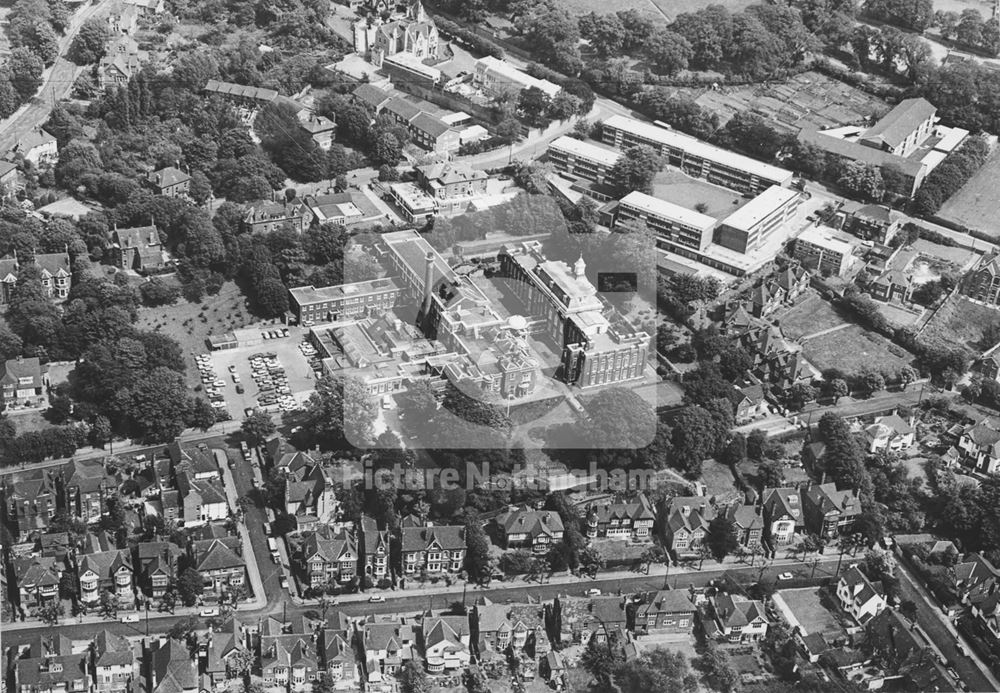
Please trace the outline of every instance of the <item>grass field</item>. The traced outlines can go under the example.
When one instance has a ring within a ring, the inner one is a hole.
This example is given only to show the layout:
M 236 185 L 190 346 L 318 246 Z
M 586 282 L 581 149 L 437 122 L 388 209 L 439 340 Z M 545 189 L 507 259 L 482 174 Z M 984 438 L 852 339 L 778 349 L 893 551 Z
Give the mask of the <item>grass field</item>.
M 140 309 L 137 328 L 162 332 L 179 341 L 188 365 L 187 378 L 191 385 L 198 384 L 199 378 L 193 355 L 208 351 L 205 341 L 210 334 L 218 334 L 248 325 L 252 319 L 245 307 L 244 298 L 235 283 L 227 282 L 216 296 L 205 296 L 200 304 L 193 304 L 181 299 L 174 305 Z
M 951 299 L 939 309 L 921 334 L 922 339 L 949 344 L 961 344 L 978 351 L 985 327 L 991 324 L 1000 322 L 1000 311 L 974 303 L 963 297 L 957 297 Z
M 870 332 L 857 325 L 851 325 L 846 328 L 807 341 L 803 347 L 806 358 L 820 371 L 831 368 L 836 368 L 848 374 L 855 374 L 867 370 L 871 370 L 894 376 L 902 366 L 911 364 L 914 358 L 910 353 L 893 344 L 880 335 Z
M 1000 198 L 997 194 L 997 181 L 1000 176 L 1000 149 L 996 149 L 981 169 L 954 195 L 944 204 L 938 214 L 942 218 L 982 232 L 995 233 L 996 221 L 1000 213 Z
M 816 294 L 812 294 L 801 303 L 795 306 L 787 313 L 782 315 L 778 321 L 783 334 L 792 339 L 797 339 L 834 327 L 847 321 L 835 309 L 830 303 Z
M 739 496 L 733 475 L 729 467 L 713 459 L 704 461 L 702 471 L 701 480 L 706 486 L 705 492 L 707 497 L 714 497 L 722 499 Z
M 731 214 L 749 201 L 739 194 L 725 188 L 703 181 L 695 179 L 678 170 L 667 167 L 655 176 L 652 187 L 653 196 L 690 209 L 695 209 L 700 202 L 706 205 L 705 214 L 721 219 Z

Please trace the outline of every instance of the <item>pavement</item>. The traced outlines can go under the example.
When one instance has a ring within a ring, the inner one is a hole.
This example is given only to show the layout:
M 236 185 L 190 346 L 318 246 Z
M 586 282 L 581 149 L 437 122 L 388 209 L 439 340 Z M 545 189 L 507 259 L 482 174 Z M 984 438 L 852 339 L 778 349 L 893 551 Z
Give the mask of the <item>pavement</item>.
M 0 151 L 5 151 L 13 147 L 21 137 L 43 124 L 48 118 L 55 103 L 67 97 L 76 79 L 86 68 L 78 66 L 63 57 L 75 36 L 86 20 L 110 10 L 114 4 L 114 0 L 101 0 L 93 5 L 85 5 L 73 15 L 65 34 L 58 39 L 59 55 L 54 64 L 43 72 L 43 83 L 38 93 L 28 103 L 23 105 L 13 114 L 0 122 Z

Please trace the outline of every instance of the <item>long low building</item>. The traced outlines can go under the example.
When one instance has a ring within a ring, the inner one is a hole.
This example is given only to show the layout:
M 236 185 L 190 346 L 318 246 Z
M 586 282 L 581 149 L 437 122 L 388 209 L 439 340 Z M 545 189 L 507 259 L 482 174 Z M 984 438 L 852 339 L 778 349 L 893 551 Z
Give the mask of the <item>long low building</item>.
M 602 123 L 602 141 L 621 150 L 633 146 L 644 145 L 652 147 L 670 164 L 693 176 L 745 193 L 758 194 L 773 185 L 786 186 L 792 182 L 793 172 L 709 144 L 680 132 L 616 114 Z
M 561 90 L 560 86 L 550 81 L 533 77 L 507 61 L 498 59 L 492 56 L 486 56 L 476 61 L 474 68 L 473 82 L 492 95 L 499 95 L 505 92 L 513 91 L 518 92 L 530 88 L 536 88 L 543 92 L 550 99 L 555 97 Z
M 620 200 L 618 207 L 618 219 L 626 221 L 642 221 L 662 239 L 672 244 L 703 251 L 712 241 L 713 230 L 718 222 L 715 218 L 638 191 L 633 191 Z
M 621 156 L 618 151 L 566 136 L 561 136 L 550 144 L 547 151 L 548 159 L 556 170 L 571 176 L 585 179 L 602 184 L 610 172 Z
M 794 190 L 777 186 L 772 186 L 724 219 L 719 226 L 716 242 L 725 247 L 744 253 L 757 249 L 770 235 L 773 231 L 789 221 L 795 214 L 801 201 L 801 196 Z
M 926 162 L 915 158 L 906 158 L 853 141 L 829 135 L 815 129 L 803 129 L 799 134 L 799 140 L 806 144 L 814 146 L 828 154 L 846 162 L 860 161 L 880 167 L 885 166 L 894 166 L 898 168 L 905 182 L 907 194 L 911 196 L 917 191 L 930 169 Z
M 362 317 L 393 309 L 404 290 L 391 278 L 383 278 L 373 280 L 319 288 L 311 286 L 297 287 L 289 290 L 291 298 L 291 310 L 300 322 L 320 323 Z

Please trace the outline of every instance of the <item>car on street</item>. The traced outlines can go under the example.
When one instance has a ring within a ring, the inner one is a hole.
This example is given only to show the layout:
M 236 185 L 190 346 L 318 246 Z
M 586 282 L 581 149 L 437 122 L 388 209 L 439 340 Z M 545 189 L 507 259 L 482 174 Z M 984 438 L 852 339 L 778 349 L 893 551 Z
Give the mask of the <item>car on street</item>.
M 783 572 L 777 576 L 778 580 L 784 581 L 788 580 L 792 580 L 794 576 L 791 572 Z
M 280 578 L 280 586 L 283 590 L 288 588 L 288 584 L 287 577 L 283 574 Z
M 140 616 L 137 614 L 124 614 L 119 619 L 121 623 L 136 623 L 140 621 Z
M 602 593 L 600 589 L 592 588 L 585 591 L 585 595 L 591 597 L 596 596 L 600 596 Z
M 384 603 L 386 600 L 384 596 L 380 595 L 372 595 L 367 602 L 372 603 Z
M 214 607 L 210 608 L 202 609 L 199 614 L 202 617 L 213 617 L 219 615 L 219 609 Z

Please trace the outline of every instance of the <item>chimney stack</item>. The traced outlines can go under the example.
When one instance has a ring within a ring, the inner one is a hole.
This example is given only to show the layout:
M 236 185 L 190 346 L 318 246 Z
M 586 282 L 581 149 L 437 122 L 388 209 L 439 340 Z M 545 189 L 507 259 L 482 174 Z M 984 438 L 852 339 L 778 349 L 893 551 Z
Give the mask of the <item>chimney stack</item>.
M 429 315 L 431 304 L 432 288 L 434 272 L 434 252 L 428 251 L 425 257 L 424 293 L 422 310 L 425 320 Z

